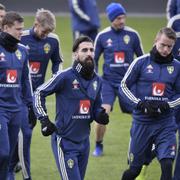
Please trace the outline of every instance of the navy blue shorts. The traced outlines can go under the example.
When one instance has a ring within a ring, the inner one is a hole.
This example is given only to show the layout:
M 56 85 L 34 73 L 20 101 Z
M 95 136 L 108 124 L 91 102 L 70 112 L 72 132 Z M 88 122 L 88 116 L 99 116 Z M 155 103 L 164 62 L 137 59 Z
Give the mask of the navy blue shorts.
M 108 81 L 103 79 L 102 90 L 102 96 L 103 104 L 107 104 L 111 105 L 112 109 L 116 98 L 117 97 L 118 97 L 119 105 L 121 109 L 122 112 L 125 113 L 129 113 L 131 114 L 133 109 L 132 108 L 132 107 L 128 105 L 120 95 L 119 91 L 119 87 L 118 86 L 114 86 Z
M 136 122 L 133 121 L 133 123 L 131 129 L 131 137 L 129 151 L 129 161 L 131 166 L 135 166 L 137 167 L 142 166 L 142 165 L 151 161 L 151 157 L 152 145 L 154 144 L 156 148 L 155 149 L 156 157 L 160 160 L 164 158 L 169 158 L 174 159 L 176 155 L 176 129 L 177 127 L 174 118 L 159 122 L 156 122 L 152 124 L 140 124 Z

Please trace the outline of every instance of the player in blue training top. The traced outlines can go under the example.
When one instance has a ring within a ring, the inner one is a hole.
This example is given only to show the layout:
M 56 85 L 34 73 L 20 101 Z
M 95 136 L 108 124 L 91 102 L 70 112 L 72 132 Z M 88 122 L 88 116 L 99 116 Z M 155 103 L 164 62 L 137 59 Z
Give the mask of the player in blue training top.
M 174 16 L 178 14 L 180 14 L 180 0 L 168 0 L 167 5 L 166 11 L 167 13 L 167 18 L 168 20 Z
M 100 26 L 100 22 L 99 15 L 97 7 L 96 0 L 69 0 L 69 4 L 71 15 L 71 20 L 73 35 L 74 40 L 80 36 L 82 35 L 86 35 L 88 36 L 94 41 L 97 34 Z
M 168 25 L 167 26 L 172 28 L 176 33 L 177 39 L 172 51 L 175 58 L 179 61 L 180 61 L 180 14 L 174 16 L 168 21 Z M 179 116 L 180 112 L 180 108 L 177 108 L 175 112 L 176 122 L 178 126 L 178 132 L 179 136 L 178 140 L 179 142 L 178 146 L 178 150 L 177 154 L 175 167 L 174 174 L 174 179 L 172 180 L 179 180 L 180 178 L 180 171 L 179 173 L 180 165 L 180 114 Z
M 28 64 L 28 53 L 26 48 L 21 44 L 19 44 L 23 29 L 24 25 L 24 21 L 22 17 L 18 13 L 14 12 L 7 12 L 2 21 L 2 31 L 0 34 L 0 179 L 5 180 L 8 178 L 9 164 L 17 142 L 21 121 L 24 115 L 22 113 L 21 109 L 23 102 L 29 107 L 29 109 L 33 110 L 32 105 L 32 89 L 30 79 Z
M 172 180 L 172 167 L 176 152 L 176 125 L 174 115 L 174 109 L 180 105 L 180 63 L 172 56 L 172 50 L 176 40 L 176 33 L 170 28 L 164 27 L 157 34 L 154 46 L 150 52 L 150 53 L 140 57 L 133 61 L 126 73 L 122 81 L 121 80 L 120 92 L 126 99 L 128 104 L 134 108 L 133 113 L 133 120 L 131 130 L 131 140 L 129 148 L 129 158 L 130 166 L 128 170 L 124 171 L 122 178 L 124 180 L 135 179 L 141 171 L 142 165 L 151 160 L 152 143 L 155 145 L 156 156 L 160 163 L 161 167 L 161 180 Z M 136 84 L 136 89 L 133 93 L 130 88 Z
M 108 17 L 111 22 L 111 27 L 106 28 L 98 34 L 95 43 L 95 60 L 98 71 L 98 62 L 102 53 L 103 53 L 104 64 L 103 65 L 103 76 L 102 74 L 103 81 L 102 92 L 103 102 L 103 106 L 108 114 L 109 114 L 113 107 L 114 102 L 117 96 L 119 100 L 119 104 L 123 113 L 131 113 L 131 109 L 125 104 L 123 100 L 120 96 L 118 90 L 119 85 L 126 71 L 133 60 L 134 55 L 139 56 L 143 55 L 143 51 L 140 38 L 137 32 L 133 29 L 129 27 L 125 26 L 126 16 L 126 12 L 124 8 L 121 4 L 117 3 L 111 3 L 106 7 L 106 12 Z M 103 153 L 103 143 L 102 145 L 104 134 L 105 134 L 106 126 L 95 123 L 96 143 L 96 147 L 93 153 L 94 156 L 101 156 Z
M 94 71 L 94 53 L 93 42 L 88 36 L 82 36 L 75 40 L 72 50 L 73 52 L 74 62 L 72 68 L 66 69 L 65 71 L 58 73 L 54 76 L 46 83 L 37 88 L 34 94 L 34 105 L 37 115 L 37 116 L 41 123 L 41 131 L 44 136 L 52 135 L 52 148 L 58 169 L 63 180 L 83 180 L 84 178 L 89 156 L 89 145 L 90 123 L 94 120 L 101 124 L 106 124 L 110 121 L 108 115 L 101 106 L 101 79 Z M 56 115 L 55 124 L 49 120 L 45 104 L 45 97 L 54 93 L 56 94 Z
M 51 11 L 44 9 L 38 9 L 35 18 L 34 25 L 31 29 L 23 31 L 22 40 L 21 38 L 21 43 L 25 45 L 29 51 L 29 58 L 30 70 L 32 81 L 33 91 L 40 85 L 44 82 L 47 69 L 48 65 L 51 59 L 52 65 L 52 74 L 56 73 L 60 69 L 60 65 L 62 62 L 62 55 L 60 51 L 60 47 L 59 40 L 58 36 L 52 32 L 54 31 L 56 24 L 56 20 L 54 15 Z M 24 114 L 24 118 L 22 124 L 21 130 L 19 134 L 18 148 L 17 148 L 11 165 L 13 168 L 19 159 L 22 168 L 23 178 L 28 180 L 31 179 L 30 164 L 30 147 L 32 134 L 32 130 L 35 125 L 36 121 L 30 122 L 27 116 L 26 117 L 27 108 L 25 107 L 23 108 Z M 18 159 L 18 154 L 20 155 Z M 33 114 L 29 114 L 33 116 Z M 18 152 L 19 149 L 19 153 Z

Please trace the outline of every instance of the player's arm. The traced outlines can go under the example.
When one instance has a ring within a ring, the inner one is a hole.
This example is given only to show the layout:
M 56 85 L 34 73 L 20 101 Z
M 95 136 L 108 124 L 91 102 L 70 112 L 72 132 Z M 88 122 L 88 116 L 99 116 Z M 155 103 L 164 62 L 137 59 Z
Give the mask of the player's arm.
M 55 43 L 55 47 L 52 54 L 51 58 L 52 64 L 52 72 L 53 74 L 60 70 L 62 70 L 63 58 L 62 52 L 61 50 L 60 41 L 57 35 L 56 34 Z
M 144 53 L 142 42 L 141 38 L 138 32 L 136 32 L 135 41 L 134 46 L 136 57 L 142 56 Z
M 140 70 L 141 67 L 139 62 L 139 58 L 138 58 L 136 59 L 132 62 L 124 76 L 124 77 L 121 82 L 120 85 L 119 90 L 120 94 L 126 101 L 129 105 L 135 108 L 139 102 L 141 100 L 135 96 L 131 91 L 131 88 L 136 84 Z
M 96 38 L 94 43 L 95 55 L 94 60 L 96 65 L 95 69 L 96 67 L 96 72 L 98 72 L 98 66 L 100 57 L 103 51 L 102 43 L 101 42 L 101 38 L 99 34 L 98 34 Z
M 74 12 L 82 19 L 88 22 L 90 21 L 90 17 L 82 10 L 79 4 L 79 1 L 77 0 L 73 0 L 71 1 L 72 3 L 72 7 Z
M 176 15 L 177 10 L 176 1 L 177 0 L 168 0 L 167 5 L 166 14 L 167 12 L 167 18 L 168 20 L 175 15 Z

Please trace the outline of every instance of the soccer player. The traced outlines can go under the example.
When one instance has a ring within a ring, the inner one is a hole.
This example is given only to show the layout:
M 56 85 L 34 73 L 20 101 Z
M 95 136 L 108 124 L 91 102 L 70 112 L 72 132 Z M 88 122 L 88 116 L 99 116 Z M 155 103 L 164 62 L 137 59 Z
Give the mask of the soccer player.
M 2 21 L 2 31 L 0 34 L 0 180 L 6 180 L 8 175 L 9 164 L 17 142 L 19 130 L 23 115 L 21 109 L 23 102 L 26 104 L 29 109 L 33 110 L 32 105 L 32 95 L 29 72 L 28 63 L 28 53 L 26 48 L 21 44 L 19 44 L 23 29 L 24 26 L 23 19 L 18 13 L 14 12 L 7 12 Z
M 101 79 L 94 71 L 94 51 L 93 42 L 88 36 L 82 36 L 75 40 L 72 50 L 74 62 L 72 67 L 58 73 L 54 76 L 46 83 L 37 88 L 34 94 L 34 104 L 38 119 L 40 120 L 41 126 L 41 131 L 44 136 L 52 135 L 52 147 L 57 166 L 62 179 L 77 180 L 83 180 L 84 178 L 88 161 L 89 151 L 89 145 L 90 123 L 94 120 L 101 124 L 106 124 L 110 121 L 108 115 L 101 106 Z M 55 124 L 49 120 L 45 104 L 45 97 L 54 93 L 56 94 L 56 117 Z
M 4 5 L 2 4 L 0 4 L 0 32 L 1 30 L 2 24 L 2 20 L 6 13 L 6 9 Z
M 69 5 L 71 16 L 71 20 L 73 35 L 74 40 L 80 36 L 82 35 L 86 35 L 88 36 L 94 41 L 97 34 L 100 26 L 100 22 L 99 15 L 97 7 L 96 0 L 74 0 L 69 0 Z
M 134 55 L 139 56 L 143 55 L 143 51 L 140 38 L 138 33 L 133 29 L 129 27 L 125 26 L 126 18 L 126 11 L 122 5 L 118 3 L 111 3 L 107 6 L 106 11 L 107 15 L 111 23 L 111 26 L 106 28 L 99 33 L 95 41 L 95 59 L 97 70 L 98 68 L 98 62 L 101 54 L 103 53 L 104 62 L 103 67 L 103 76 L 102 74 L 103 81 L 102 90 L 103 104 L 103 108 L 105 108 L 108 115 L 113 108 L 114 100 L 118 97 L 119 102 L 122 112 L 127 113 L 131 113 L 132 110 L 125 103 L 122 97 L 121 98 L 118 89 L 119 85 L 126 71 L 133 60 Z M 106 126 L 95 123 L 96 142 L 96 146 L 93 155 L 97 157 L 101 156 L 103 153 L 103 138 L 106 130 Z
M 176 42 L 172 51 L 175 58 L 179 61 L 180 61 L 180 14 L 174 16 L 168 21 L 168 25 L 167 26 L 172 28 L 176 33 L 177 38 Z M 179 173 L 180 165 L 180 115 L 179 117 L 180 112 L 180 108 L 178 108 L 177 110 L 176 108 L 175 114 L 176 122 L 178 126 L 178 132 L 179 136 L 178 141 L 178 150 L 177 154 L 175 167 L 174 174 L 174 179 L 172 180 L 176 180 L 180 179 L 180 171 Z
M 134 108 L 133 113 L 132 112 L 133 118 L 131 130 L 131 140 L 129 148 L 129 160 L 130 164 L 129 169 L 123 172 L 122 180 L 135 179 L 141 171 L 142 165 L 150 159 L 152 147 L 154 143 L 156 150 L 156 156 L 160 163 L 161 167 L 161 180 L 172 180 L 172 167 L 176 152 L 176 125 L 174 115 L 174 108 L 180 105 L 180 63 L 172 56 L 172 50 L 176 40 L 176 33 L 170 28 L 164 27 L 157 33 L 154 45 L 151 51 L 147 54 L 138 58 L 132 62 L 121 82 L 120 92 L 126 99 L 128 104 Z M 131 89 L 135 84 L 136 90 L 132 92 Z
M 167 18 L 168 20 L 174 16 L 178 14 L 180 14 L 180 0 L 168 0 L 167 5 L 166 11 L 167 15 Z
M 54 15 L 51 11 L 44 9 L 38 9 L 36 13 L 34 24 L 32 28 L 28 30 L 23 31 L 23 34 L 21 39 L 21 43 L 25 45 L 29 52 L 29 56 L 30 72 L 31 74 L 33 91 L 40 85 L 44 82 L 47 69 L 48 65 L 51 59 L 52 65 L 52 74 L 56 73 L 60 68 L 61 64 L 63 60 L 58 36 L 53 32 L 56 26 L 56 20 Z M 26 116 L 27 108 L 24 106 L 23 110 L 24 114 L 24 118 L 22 122 L 21 130 L 19 134 L 18 149 L 17 147 L 11 165 L 12 169 L 19 160 L 22 167 L 23 179 L 31 179 L 30 164 L 30 147 L 32 134 L 32 130 L 36 123 L 36 118 L 34 118 L 34 121 L 29 122 L 28 116 Z M 33 113 L 28 114 L 33 117 L 34 117 Z M 18 154 L 20 155 L 18 159 Z M 19 149 L 19 153 L 18 152 Z

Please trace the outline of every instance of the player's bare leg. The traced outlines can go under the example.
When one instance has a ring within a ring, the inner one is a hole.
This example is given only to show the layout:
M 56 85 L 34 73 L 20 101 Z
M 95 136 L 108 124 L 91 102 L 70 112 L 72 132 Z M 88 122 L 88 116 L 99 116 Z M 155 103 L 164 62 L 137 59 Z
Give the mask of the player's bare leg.
M 94 127 L 95 131 L 96 146 L 94 151 L 93 154 L 94 156 L 98 157 L 103 155 L 103 140 L 106 130 L 106 126 L 104 125 L 100 125 L 102 124 L 95 123 Z M 103 104 L 102 107 L 107 110 L 106 111 L 109 115 L 111 108 L 112 107 L 108 104 Z

